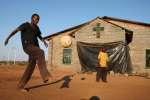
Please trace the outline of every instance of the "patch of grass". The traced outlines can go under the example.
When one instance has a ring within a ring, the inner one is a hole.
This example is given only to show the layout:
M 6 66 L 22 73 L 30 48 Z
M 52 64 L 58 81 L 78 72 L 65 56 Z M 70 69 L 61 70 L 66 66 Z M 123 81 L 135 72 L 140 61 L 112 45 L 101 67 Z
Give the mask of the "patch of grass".
M 0 65 L 8 64 L 12 65 L 10 64 L 14 64 L 14 61 L 8 61 L 10 62 L 6 61 L 0 61 Z M 16 61 L 15 64 L 18 65 L 25 65 L 29 63 L 26 61 Z

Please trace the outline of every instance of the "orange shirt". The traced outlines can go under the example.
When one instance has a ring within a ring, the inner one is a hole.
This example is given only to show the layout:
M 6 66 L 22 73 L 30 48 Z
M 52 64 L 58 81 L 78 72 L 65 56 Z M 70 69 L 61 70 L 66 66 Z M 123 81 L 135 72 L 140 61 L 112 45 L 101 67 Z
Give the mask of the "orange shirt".
M 100 51 L 99 55 L 98 56 L 100 67 L 107 67 L 108 55 L 107 53 Z

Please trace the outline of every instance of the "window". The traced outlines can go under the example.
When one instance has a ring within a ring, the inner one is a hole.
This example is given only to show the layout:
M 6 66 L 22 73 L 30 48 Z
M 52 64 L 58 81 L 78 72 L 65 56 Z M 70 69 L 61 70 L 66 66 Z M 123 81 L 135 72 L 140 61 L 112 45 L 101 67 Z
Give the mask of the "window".
M 150 49 L 146 49 L 146 68 L 150 68 Z
M 67 48 L 63 49 L 63 64 L 71 64 L 71 56 L 72 50 L 70 49 L 65 49 Z

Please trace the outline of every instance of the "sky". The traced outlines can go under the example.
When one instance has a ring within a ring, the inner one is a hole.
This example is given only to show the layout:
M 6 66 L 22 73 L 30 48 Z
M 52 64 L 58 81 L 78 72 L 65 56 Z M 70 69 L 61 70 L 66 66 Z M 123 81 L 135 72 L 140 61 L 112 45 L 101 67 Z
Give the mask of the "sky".
M 5 60 L 28 60 L 28 57 L 23 51 L 20 38 L 20 32 L 19 32 L 11 38 L 7 46 L 4 46 L 4 41 L 9 34 L 16 28 L 21 24 L 25 22 L 30 22 L 31 15 L 34 13 L 38 13 L 40 16 L 40 21 L 38 25 L 39 25 L 43 37 L 47 36 L 56 32 L 62 31 L 63 30 L 83 23 L 93 19 L 97 17 L 98 16 L 102 17 L 103 16 L 108 16 L 125 19 L 135 21 L 150 23 L 150 0 L 0 0 L 0 61 Z M 40 42 L 40 47 L 45 51 L 46 57 L 47 59 L 48 53 L 48 48 L 45 48 L 43 43 Z

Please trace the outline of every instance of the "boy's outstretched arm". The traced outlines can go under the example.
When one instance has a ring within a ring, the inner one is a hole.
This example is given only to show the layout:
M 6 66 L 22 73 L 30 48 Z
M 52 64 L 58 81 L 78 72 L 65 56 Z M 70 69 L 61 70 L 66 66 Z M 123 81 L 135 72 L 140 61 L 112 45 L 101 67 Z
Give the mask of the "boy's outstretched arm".
M 8 37 L 6 39 L 4 43 L 6 46 L 8 43 L 10 38 L 14 35 L 20 30 L 18 28 L 16 29 L 10 33 Z

